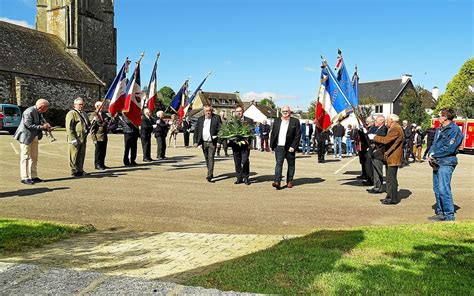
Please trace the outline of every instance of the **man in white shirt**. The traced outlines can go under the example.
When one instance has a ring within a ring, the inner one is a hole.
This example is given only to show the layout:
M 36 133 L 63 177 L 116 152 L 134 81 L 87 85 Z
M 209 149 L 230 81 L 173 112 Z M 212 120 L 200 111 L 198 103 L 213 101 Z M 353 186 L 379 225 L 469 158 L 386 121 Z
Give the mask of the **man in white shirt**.
M 270 144 L 271 149 L 275 152 L 276 161 L 274 183 L 273 181 L 272 185 L 275 189 L 281 189 L 282 170 L 284 159 L 286 159 L 288 166 L 286 182 L 287 182 L 287 188 L 291 188 L 294 186 L 293 179 L 295 171 L 295 163 L 296 153 L 300 140 L 300 127 L 299 120 L 291 117 L 291 110 L 289 106 L 284 106 L 281 111 L 282 115 L 281 118 L 275 119 L 272 129 Z
M 214 158 L 216 150 L 218 138 L 217 136 L 221 125 L 221 120 L 219 116 L 213 113 L 213 108 L 209 105 L 204 105 L 204 115 L 198 118 L 197 126 L 194 132 L 194 147 L 202 146 L 202 148 L 207 168 L 207 175 L 206 180 L 209 182 L 213 182 Z

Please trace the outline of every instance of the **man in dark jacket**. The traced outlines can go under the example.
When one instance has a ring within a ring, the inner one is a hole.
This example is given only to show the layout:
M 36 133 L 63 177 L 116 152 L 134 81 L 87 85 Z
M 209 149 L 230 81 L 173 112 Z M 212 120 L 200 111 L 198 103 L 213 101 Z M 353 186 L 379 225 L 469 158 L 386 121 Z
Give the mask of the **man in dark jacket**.
M 122 113 L 118 115 L 119 119 L 119 123 L 122 127 L 124 135 L 124 142 L 125 146 L 123 159 L 123 163 L 125 166 L 136 165 L 137 145 L 139 134 L 139 128 L 134 125 L 126 116 Z
M 361 176 L 356 177 L 359 179 L 366 179 L 361 183 L 366 186 L 373 186 L 373 168 L 370 156 L 369 147 L 370 145 L 369 140 L 367 135 L 375 130 L 374 124 L 374 120 L 372 116 L 371 116 L 366 119 L 366 123 L 367 127 L 359 129 L 359 137 L 360 145 L 359 158 L 361 166 L 362 172 Z
M 150 162 L 154 160 L 151 157 L 151 135 L 153 131 L 153 119 L 152 119 L 150 110 L 146 107 L 143 111 L 143 114 L 141 118 L 140 136 L 142 145 L 143 155 L 143 161 L 146 162 Z
M 189 116 L 186 116 L 183 120 L 181 126 L 182 131 L 183 133 L 184 145 L 185 147 L 189 147 L 189 141 L 190 133 L 192 126 Z
M 308 155 L 310 151 L 310 144 L 313 131 L 313 125 L 308 122 L 310 121 L 306 119 L 304 124 L 303 122 L 301 125 L 301 129 L 300 130 L 302 142 L 302 153 Z
M 339 121 L 333 128 L 332 130 L 334 138 L 334 142 L 333 146 L 334 150 L 334 158 L 337 158 L 342 159 L 342 139 L 345 134 L 345 129 Z M 338 157 L 337 155 L 337 150 L 339 155 Z
M 236 143 L 232 141 L 229 141 L 229 144 L 232 148 L 236 174 L 238 179 L 233 184 L 238 184 L 245 183 L 246 185 L 250 185 L 249 177 L 250 171 L 250 163 L 249 159 L 251 146 L 252 148 L 251 138 L 247 138 L 243 144 Z M 244 111 L 242 105 L 238 105 L 235 109 L 234 114 L 239 121 L 243 124 L 250 125 L 253 129 L 254 121 L 250 118 L 243 116 Z
M 102 170 L 106 169 L 105 162 L 106 153 L 108 140 L 108 134 L 110 119 L 104 111 L 104 105 L 102 101 L 97 101 L 95 104 L 95 112 L 90 113 L 91 129 L 90 133 L 92 139 L 95 146 L 95 154 L 94 161 L 95 169 Z
M 425 160 L 428 153 L 431 147 L 435 137 L 436 129 L 433 127 L 432 127 L 426 131 L 427 145 L 423 158 Z
M 291 188 L 294 186 L 293 181 L 295 170 L 296 151 L 299 145 L 301 132 L 300 127 L 299 120 L 291 117 L 291 110 L 289 106 L 284 106 L 281 111 L 282 117 L 274 120 L 270 141 L 270 147 L 275 153 L 276 163 L 274 181 L 272 185 L 275 189 L 280 189 L 282 174 L 283 163 L 286 158 L 288 166 L 286 180 L 287 184 L 287 188 Z
M 166 152 L 166 137 L 169 129 L 169 125 L 164 119 L 164 112 L 160 110 L 156 113 L 158 118 L 155 125 L 154 130 L 155 137 L 157 141 L 157 159 L 161 159 L 162 160 L 166 158 L 165 154 Z
M 218 134 L 221 124 L 221 120 L 219 116 L 213 113 L 213 108 L 209 105 L 204 105 L 204 115 L 198 118 L 197 126 L 194 132 L 194 147 L 202 146 L 202 148 L 207 168 L 207 175 L 206 179 L 208 182 L 212 182 L 214 166 L 214 159 L 218 138 Z
M 384 144 L 373 142 L 375 141 L 370 141 L 370 146 L 369 150 L 373 168 L 373 179 L 374 184 L 373 188 L 366 190 L 372 194 L 383 193 L 383 168 L 386 163 L 384 158 L 385 148 Z M 388 128 L 385 124 L 385 117 L 381 115 L 376 117 L 375 124 L 376 129 L 372 129 L 372 131 L 375 135 L 383 137 L 387 135 Z
M 271 129 L 269 123 L 268 125 L 266 120 L 263 120 L 262 124 L 260 126 L 260 131 L 261 147 L 261 151 L 265 151 L 268 152 L 270 151 L 269 144 L 269 138 Z
M 325 161 L 324 156 L 325 158 L 326 150 L 326 144 L 329 140 L 329 131 L 318 131 L 316 136 L 317 142 L 318 163 L 324 163 Z
M 407 120 L 403 120 L 402 125 L 402 129 L 404 133 L 403 152 L 403 159 L 401 167 L 409 165 L 409 157 L 412 153 L 412 142 L 411 138 L 412 134 L 411 130 L 411 126 L 409 125 Z

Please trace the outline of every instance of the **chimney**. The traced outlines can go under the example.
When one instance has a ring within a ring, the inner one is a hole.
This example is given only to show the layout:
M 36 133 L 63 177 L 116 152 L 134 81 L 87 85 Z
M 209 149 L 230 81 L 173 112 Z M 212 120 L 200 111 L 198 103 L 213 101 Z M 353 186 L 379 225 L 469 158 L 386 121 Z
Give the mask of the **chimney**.
M 410 74 L 403 74 L 402 77 L 402 84 L 404 84 L 409 80 L 411 80 L 412 75 Z
M 432 96 L 437 102 L 439 95 L 439 90 L 437 86 L 434 86 L 432 90 Z

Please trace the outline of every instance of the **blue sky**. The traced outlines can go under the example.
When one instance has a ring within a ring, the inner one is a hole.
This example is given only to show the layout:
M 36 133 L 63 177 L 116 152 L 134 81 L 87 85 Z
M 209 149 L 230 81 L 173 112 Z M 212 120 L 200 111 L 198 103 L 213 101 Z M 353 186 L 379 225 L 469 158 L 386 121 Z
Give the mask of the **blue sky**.
M 473 0 L 398 0 L 378 1 L 374 0 L 344 1 L 292 0 L 115 0 L 115 23 L 118 33 L 118 67 L 128 55 L 133 60 L 138 59 L 140 52 L 146 51 L 142 66 L 142 85 L 147 84 L 157 50 L 161 52 L 158 71 L 158 87 L 168 85 L 176 91 L 187 77 L 191 77 L 190 87 L 193 91 L 210 69 L 213 73 L 204 86 L 204 91 L 231 92 L 239 90 L 243 99 L 259 98 L 271 96 L 280 105 L 286 104 L 306 110 L 319 87 L 320 55 L 324 55 L 332 67 L 336 63 L 337 47 L 343 49 L 345 61 L 351 75 L 355 64 L 358 65 L 361 82 L 400 78 L 403 73 L 413 74 L 413 82 L 430 90 L 437 85 L 443 93 L 449 80 L 455 75 L 466 60 L 474 55 Z M 0 0 L 0 18 L 23 22 L 34 27 L 36 0 Z

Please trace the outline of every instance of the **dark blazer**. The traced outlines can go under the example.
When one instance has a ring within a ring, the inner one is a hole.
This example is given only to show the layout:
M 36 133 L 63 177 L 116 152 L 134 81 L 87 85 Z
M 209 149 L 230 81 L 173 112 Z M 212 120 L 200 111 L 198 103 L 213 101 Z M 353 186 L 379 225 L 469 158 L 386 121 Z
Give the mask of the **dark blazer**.
M 155 133 L 155 137 L 157 138 L 160 137 L 166 137 L 166 136 L 168 132 L 169 126 L 167 122 L 161 119 L 157 119 L 156 124 L 156 126 L 153 131 Z
M 215 114 L 212 114 L 211 119 L 210 129 L 210 133 L 212 138 L 212 143 L 216 144 L 218 140 L 217 136 L 221 125 L 221 117 Z M 197 123 L 196 128 L 194 131 L 194 136 L 193 140 L 195 145 L 196 144 L 201 145 L 203 142 L 203 132 L 205 117 L 204 115 L 200 117 L 199 116 Z
M 140 134 L 144 136 L 151 136 L 151 134 L 153 131 L 153 119 L 150 115 L 150 118 L 149 118 L 144 115 L 142 115 L 141 119 L 141 123 Z
M 288 129 L 286 137 L 285 146 L 285 150 L 287 150 L 291 147 L 295 149 L 295 151 L 298 149 L 300 140 L 300 124 L 298 119 L 290 117 Z M 282 122 L 281 118 L 276 118 L 273 124 L 270 140 L 270 146 L 273 151 L 278 145 L 278 138 L 280 130 L 281 122 Z
M 301 137 L 305 137 L 306 135 L 306 123 L 302 123 L 301 126 Z M 313 133 L 313 126 L 310 122 L 308 125 L 309 125 L 309 133 L 308 138 L 309 136 L 310 140 Z

